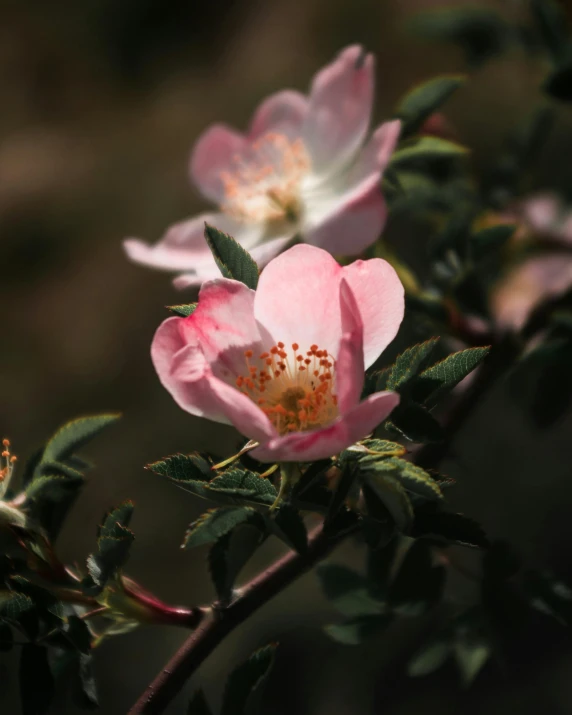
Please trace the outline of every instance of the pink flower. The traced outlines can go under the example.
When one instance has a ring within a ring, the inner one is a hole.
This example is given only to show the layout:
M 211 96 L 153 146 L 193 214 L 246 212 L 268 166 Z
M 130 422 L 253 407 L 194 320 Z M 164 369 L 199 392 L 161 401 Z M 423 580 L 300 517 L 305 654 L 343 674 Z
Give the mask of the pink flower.
M 172 226 L 158 243 L 152 246 L 137 239 L 129 239 L 124 242 L 125 251 L 132 260 L 152 267 L 182 272 L 174 281 L 177 287 L 196 286 L 219 275 L 203 236 L 204 221 L 231 235 L 249 251 L 260 266 L 282 251 L 295 235 L 334 254 L 357 255 L 377 239 L 384 225 L 387 211 L 379 186 L 382 173 L 398 140 L 401 122 L 393 121 L 381 125 L 366 142 L 373 100 L 374 58 L 359 46 L 350 46 L 315 76 L 308 96 L 292 90 L 283 90 L 267 98 L 258 108 L 245 135 L 223 124 L 213 125 L 200 137 L 191 156 L 190 177 L 202 194 L 219 207 L 219 212 L 200 215 Z
M 400 396 L 391 392 L 379 392 L 360 402 L 365 368 L 371 365 L 396 335 L 404 314 L 404 291 L 394 269 L 383 259 L 360 260 L 342 268 L 325 250 L 298 244 L 271 261 L 262 273 L 256 292 L 233 280 L 220 278 L 203 283 L 195 312 L 187 318 L 171 317 L 160 326 L 152 343 L 152 360 L 162 383 L 185 411 L 217 421 L 233 424 L 243 435 L 260 443 L 251 454 L 262 462 L 307 461 L 332 456 L 370 433 L 397 406 Z
M 555 251 L 530 257 L 517 264 L 499 283 L 493 291 L 491 297 L 492 310 L 498 324 L 502 328 L 518 331 L 522 328 L 535 308 L 543 302 L 560 297 L 572 288 L 572 254 L 568 251 L 572 241 L 572 213 L 555 194 L 539 194 L 529 197 L 514 208 L 511 215 L 513 220 L 520 221 L 525 230 L 517 232 L 517 239 L 522 240 L 528 232 L 541 242 L 551 241 L 554 245 Z

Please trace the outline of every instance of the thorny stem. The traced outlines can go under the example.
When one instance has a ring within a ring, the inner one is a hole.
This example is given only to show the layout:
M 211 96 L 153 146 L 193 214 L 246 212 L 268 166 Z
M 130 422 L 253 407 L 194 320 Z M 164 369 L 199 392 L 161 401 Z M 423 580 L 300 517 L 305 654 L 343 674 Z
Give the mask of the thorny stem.
M 213 607 L 207 611 L 199 626 L 187 639 L 171 660 L 148 687 L 127 715 L 157 715 L 163 712 L 191 676 L 206 658 L 227 635 L 257 610 L 331 552 L 346 537 L 356 532 L 357 526 L 342 533 L 330 534 L 320 525 L 310 534 L 307 551 L 304 555 L 290 551 L 264 571 L 254 578 L 238 592 L 238 596 L 224 609 Z

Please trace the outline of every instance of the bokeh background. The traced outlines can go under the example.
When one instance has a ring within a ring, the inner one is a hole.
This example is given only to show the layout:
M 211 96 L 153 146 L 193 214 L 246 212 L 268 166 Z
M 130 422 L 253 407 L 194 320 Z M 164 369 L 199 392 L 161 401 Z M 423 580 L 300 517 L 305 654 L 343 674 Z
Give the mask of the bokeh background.
M 314 72 L 347 44 L 360 41 L 377 55 L 377 122 L 390 116 L 397 101 L 412 85 L 440 73 L 466 70 L 462 54 L 452 47 L 424 43 L 406 30 L 414 13 L 444 4 L 431 0 L 221 0 L 207 3 L 187 0 L 3 0 L 0 5 L 0 291 L 2 328 L 0 429 L 23 460 L 65 420 L 84 414 L 121 410 L 124 419 L 87 448 L 97 466 L 62 535 L 58 546 L 65 560 L 82 563 L 94 544 L 96 527 L 105 509 L 129 497 L 135 501 L 135 543 L 127 573 L 169 602 L 193 604 L 212 597 L 203 549 L 185 553 L 179 548 L 186 526 L 206 506 L 143 469 L 144 465 L 172 452 L 201 449 L 226 457 L 238 441 L 233 430 L 196 419 L 180 411 L 156 379 L 148 356 L 153 331 L 168 314 L 164 306 L 194 299 L 171 288 L 169 276 L 127 263 L 120 241 L 129 235 L 156 241 L 167 225 L 205 208 L 186 176 L 189 151 L 197 135 L 211 123 L 220 119 L 244 128 L 257 102 L 283 86 L 305 90 Z M 413 635 L 403 627 L 350 650 L 329 642 L 319 628 L 334 615 L 322 599 L 315 578 L 310 574 L 258 613 L 219 648 L 168 712 L 183 714 L 190 693 L 200 684 L 216 704 L 227 672 L 255 648 L 273 639 L 282 643 L 265 701 L 268 715 L 334 715 L 430 713 L 525 713 L 566 714 L 572 712 L 571 652 L 568 642 L 531 643 L 518 668 L 506 674 L 488 668 L 469 693 L 462 691 L 452 670 L 416 682 L 403 677 L 399 665 Z M 572 422 L 569 418 L 547 431 L 537 431 L 500 385 L 487 397 L 459 436 L 444 470 L 459 481 L 449 495 L 454 507 L 480 520 L 493 536 L 509 537 L 529 564 L 546 566 L 571 579 Z M 506 133 L 539 101 L 542 70 L 537 61 L 516 50 L 471 73 L 471 80 L 447 105 L 446 114 L 462 141 L 472 148 L 476 172 L 486 171 L 496 159 Z M 96 657 L 103 714 L 124 714 L 186 634 L 157 626 L 105 642 Z M 555 186 L 567 194 L 572 186 L 572 110 L 560 107 L 551 137 L 538 163 L 535 186 Z M 1 659 L 2 712 L 18 714 L 14 652 Z M 389 238 L 395 247 L 422 261 L 424 235 L 403 235 L 393 226 Z M 518 18 L 524 4 L 516 0 L 477 2 Z M 246 571 L 253 573 L 281 550 L 277 544 L 267 544 Z M 68 698 L 61 697 L 52 712 L 76 713 Z M 356 561 L 360 553 L 350 544 L 335 557 Z

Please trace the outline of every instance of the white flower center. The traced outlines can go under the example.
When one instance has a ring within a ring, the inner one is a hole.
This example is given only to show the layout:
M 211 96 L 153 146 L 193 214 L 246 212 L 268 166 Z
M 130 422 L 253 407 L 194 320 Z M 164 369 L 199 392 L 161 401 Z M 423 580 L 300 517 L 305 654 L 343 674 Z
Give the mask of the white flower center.
M 283 342 L 278 342 L 274 347 L 255 358 L 252 350 L 245 351 L 246 375 L 236 378 L 236 384 L 239 389 L 259 405 L 272 422 L 279 434 L 285 434 L 289 432 L 310 430 L 332 422 L 338 415 L 338 401 L 334 391 L 335 361 L 326 350 L 320 350 L 317 345 L 312 345 L 306 352 L 300 351 L 298 343 L 292 344 L 290 353 L 286 351 Z
M 220 176 L 224 187 L 225 199 L 221 208 L 227 213 L 240 220 L 257 222 L 294 221 L 299 217 L 301 209 L 300 194 L 300 185 L 303 178 L 309 171 L 311 166 L 309 156 L 301 139 L 292 140 L 282 134 L 268 133 L 255 142 L 250 149 L 250 156 L 246 157 L 238 155 L 234 157 L 233 162 L 235 166 L 233 171 L 223 171 Z

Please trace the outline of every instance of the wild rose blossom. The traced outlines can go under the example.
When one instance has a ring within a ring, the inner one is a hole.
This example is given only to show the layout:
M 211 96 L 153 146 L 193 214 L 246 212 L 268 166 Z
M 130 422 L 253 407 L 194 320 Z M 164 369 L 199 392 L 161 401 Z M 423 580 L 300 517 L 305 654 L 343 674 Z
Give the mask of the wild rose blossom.
M 157 268 L 182 272 L 174 281 L 176 287 L 198 286 L 205 280 L 216 277 L 218 272 L 203 236 L 205 221 L 230 234 L 251 253 L 261 267 L 282 251 L 295 235 L 334 254 L 357 255 L 376 240 L 384 225 L 387 212 L 379 183 L 399 136 L 400 121 L 392 121 L 381 125 L 366 142 L 372 108 L 374 84 L 374 58 L 359 46 L 350 46 L 314 76 L 308 97 L 297 91 L 283 90 L 267 98 L 258 108 L 245 135 L 223 124 L 212 125 L 198 140 L 191 157 L 190 170 L 191 179 L 205 197 L 219 206 L 219 212 L 202 214 L 172 226 L 158 243 L 152 246 L 138 239 L 126 239 L 123 247 L 133 261 Z
M 572 288 L 572 253 L 563 249 L 572 247 L 572 210 L 566 207 L 557 196 L 550 194 L 540 194 L 531 197 L 519 204 L 509 218 L 522 224 L 522 230 L 517 231 L 517 238 L 524 239 L 527 234 L 532 234 L 541 242 L 551 242 L 556 250 L 552 252 L 530 257 L 515 266 L 503 279 L 492 292 L 491 300 L 493 313 L 499 326 L 505 329 L 519 330 L 523 327 L 533 310 L 541 303 L 552 298 L 557 298 Z
M 237 281 L 221 278 L 205 282 L 200 290 L 198 306 L 191 316 L 169 318 L 158 328 L 152 344 L 152 360 L 162 383 L 185 411 L 217 421 L 231 423 L 245 436 L 260 443 L 252 452 L 255 458 L 266 462 L 307 461 L 332 456 L 370 433 L 399 402 L 397 393 L 379 392 L 360 402 L 365 371 L 395 337 L 404 314 L 404 291 L 394 269 L 382 258 L 356 262 L 342 268 L 324 249 L 298 244 L 271 261 L 261 274 L 256 292 Z

